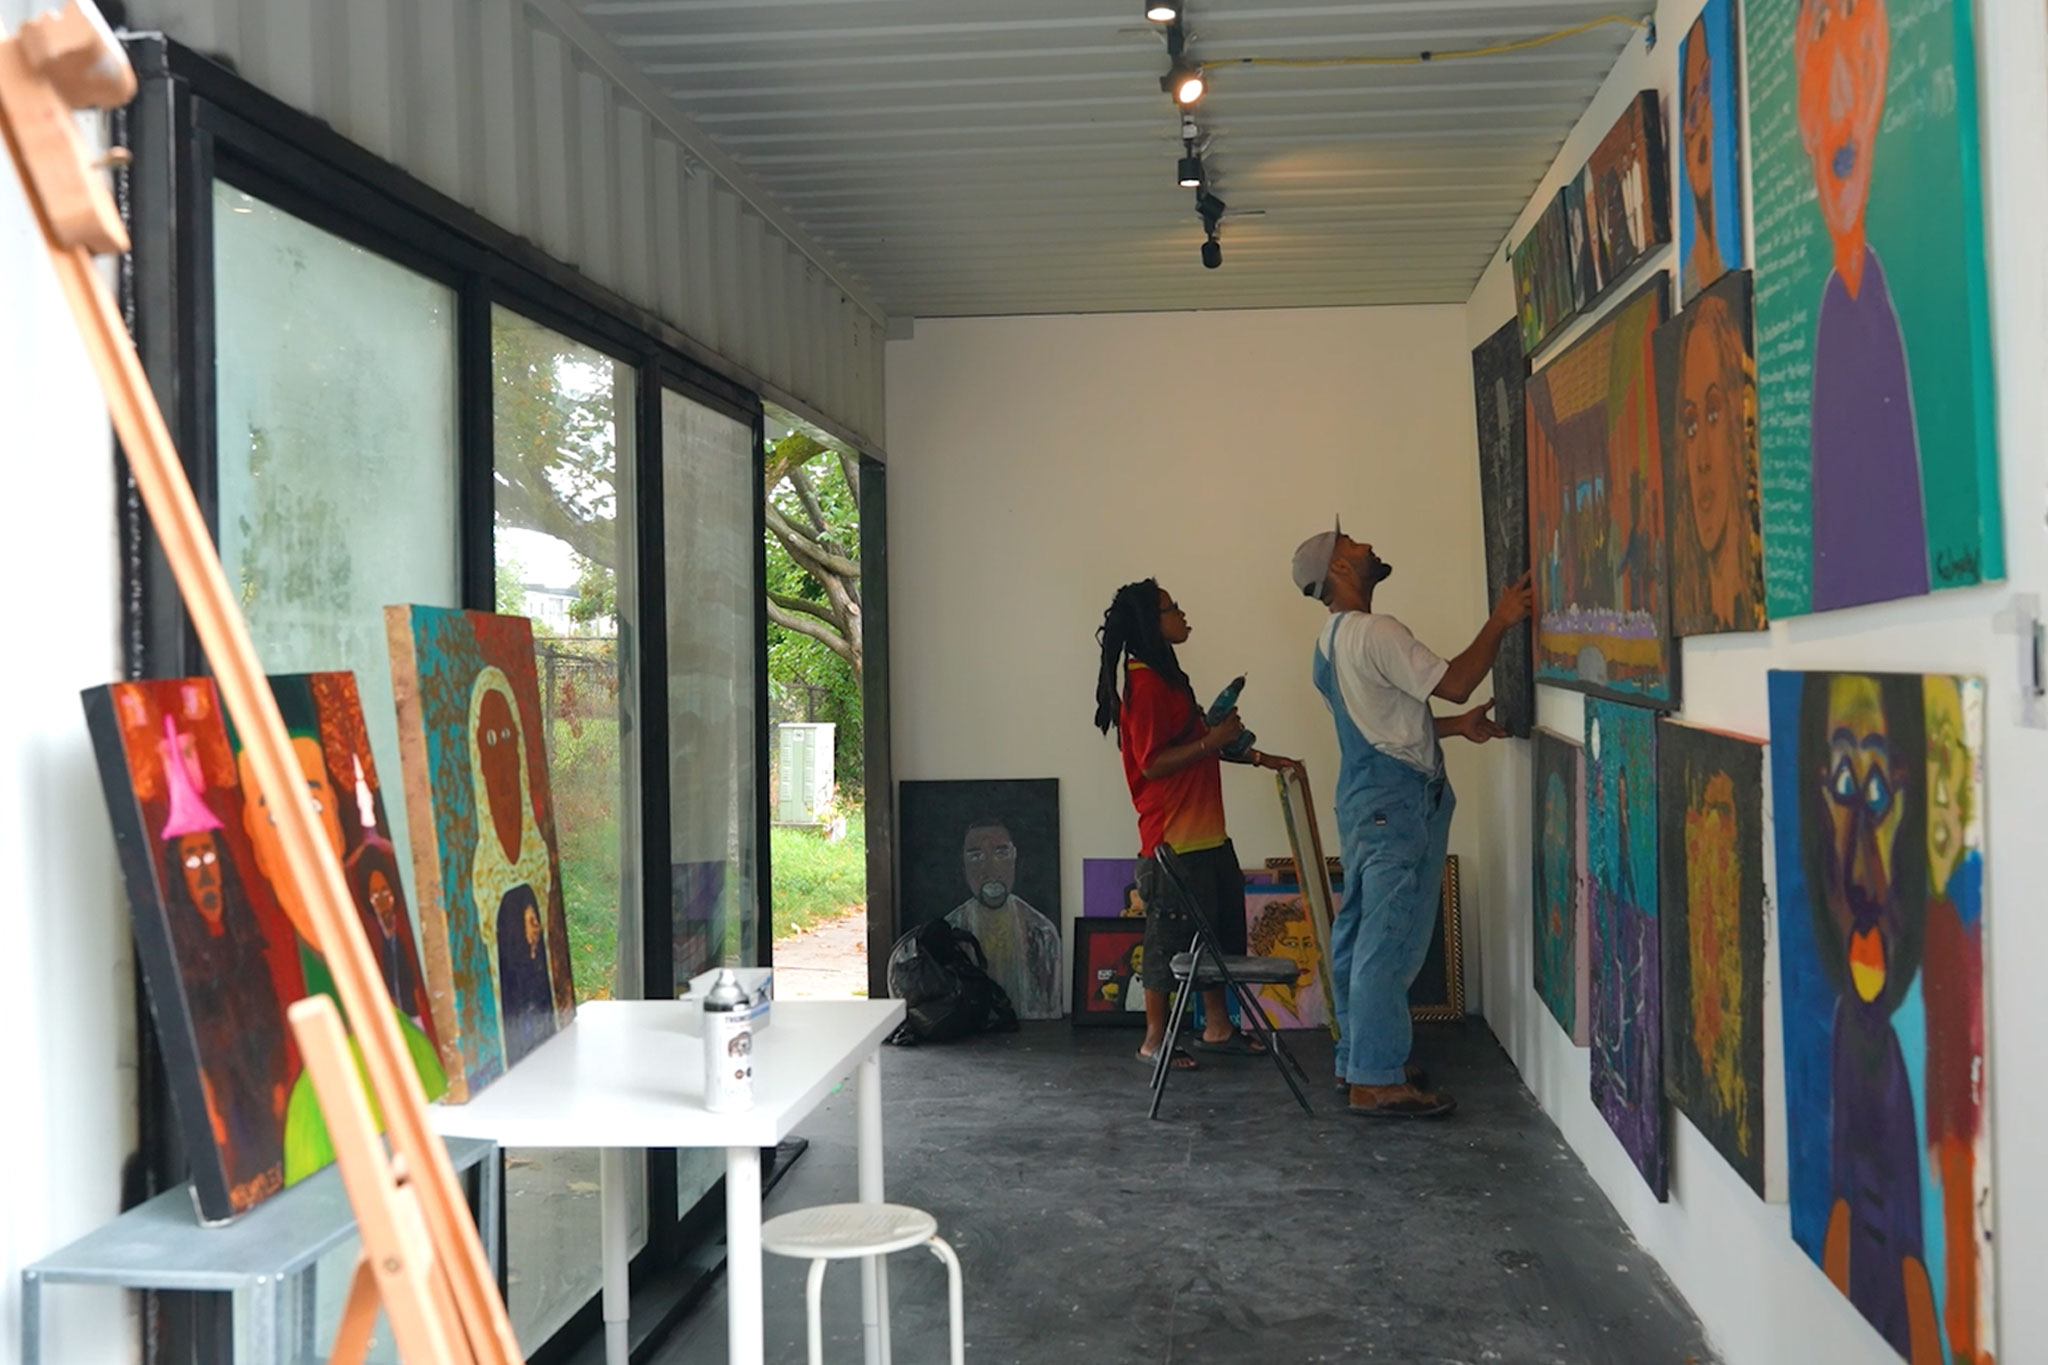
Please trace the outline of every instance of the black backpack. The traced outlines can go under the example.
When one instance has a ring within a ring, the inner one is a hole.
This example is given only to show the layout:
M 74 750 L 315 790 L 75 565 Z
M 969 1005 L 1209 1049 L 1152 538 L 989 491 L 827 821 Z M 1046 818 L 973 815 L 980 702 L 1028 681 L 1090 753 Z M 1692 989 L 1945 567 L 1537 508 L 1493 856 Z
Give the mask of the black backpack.
M 889 957 L 887 975 L 890 996 L 906 1002 L 906 1020 L 887 1041 L 900 1045 L 944 1041 L 982 1032 L 1006 1032 L 1018 1029 L 1017 1015 L 1006 991 L 987 974 L 985 953 L 975 936 L 938 918 L 915 928 L 900 937 Z

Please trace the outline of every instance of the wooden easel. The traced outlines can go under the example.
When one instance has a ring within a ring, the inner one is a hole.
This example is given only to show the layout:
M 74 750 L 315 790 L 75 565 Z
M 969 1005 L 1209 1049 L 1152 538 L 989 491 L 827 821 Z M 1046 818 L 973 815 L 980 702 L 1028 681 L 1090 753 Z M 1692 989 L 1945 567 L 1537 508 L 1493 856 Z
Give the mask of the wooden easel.
M 129 249 L 126 229 L 76 127 L 74 110 L 119 108 L 135 96 L 136 80 L 126 57 L 90 0 L 69 0 L 62 12 L 32 18 L 0 42 L 0 129 L 104 394 L 116 434 L 276 826 L 289 871 L 305 902 L 390 1135 L 391 1156 L 379 1141 L 334 1002 L 316 996 L 288 1011 L 333 1140 L 341 1174 L 363 1235 L 363 1248 L 332 1359 L 349 1365 L 364 1359 L 379 1302 L 386 1310 L 401 1356 L 412 1365 L 513 1365 L 520 1353 L 446 1152 L 427 1121 L 424 1095 L 394 1020 L 393 1005 L 354 910 L 338 861 L 327 844 L 243 619 L 123 321 L 92 258 Z
M 1306 911 L 1318 949 L 1318 975 L 1323 986 L 1328 1027 L 1333 1039 L 1341 1037 L 1332 978 L 1332 945 L 1334 905 L 1328 869 L 1319 833 L 1305 765 L 1296 762 L 1274 774 Z

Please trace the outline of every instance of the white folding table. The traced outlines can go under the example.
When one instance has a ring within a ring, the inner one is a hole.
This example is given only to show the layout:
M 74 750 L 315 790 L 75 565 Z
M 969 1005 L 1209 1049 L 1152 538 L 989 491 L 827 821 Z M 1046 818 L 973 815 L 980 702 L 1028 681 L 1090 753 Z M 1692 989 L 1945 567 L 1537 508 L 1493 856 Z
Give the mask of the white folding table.
M 849 1074 L 856 1074 L 858 1198 L 879 1203 L 884 1197 L 879 1045 L 905 1016 L 902 1001 L 789 1001 L 774 1003 L 768 1026 L 754 1034 L 755 1102 L 743 1112 L 714 1115 L 703 1107 L 701 1015 L 695 1001 L 598 1001 L 579 1006 L 576 1020 L 463 1106 L 433 1105 L 433 1124 L 442 1135 L 487 1138 L 506 1148 L 598 1148 L 601 1154 L 604 1324 L 608 1365 L 627 1365 L 628 1245 L 630 1222 L 625 1197 L 627 1156 L 635 1149 L 722 1148 L 726 1155 L 729 1358 L 733 1365 L 762 1365 L 764 1353 L 760 1150 L 774 1147 Z M 874 1257 L 862 1263 L 863 1317 L 867 1365 L 889 1365 L 885 1262 Z

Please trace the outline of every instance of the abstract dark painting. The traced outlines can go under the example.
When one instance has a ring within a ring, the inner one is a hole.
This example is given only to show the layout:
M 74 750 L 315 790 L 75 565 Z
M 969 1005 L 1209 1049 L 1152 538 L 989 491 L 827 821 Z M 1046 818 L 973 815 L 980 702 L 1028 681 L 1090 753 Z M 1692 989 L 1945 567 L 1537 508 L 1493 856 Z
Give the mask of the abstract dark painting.
M 1647 709 L 1596 699 L 1587 702 L 1585 726 L 1591 950 L 1591 1098 L 1658 1200 L 1668 1198 L 1668 1162 L 1662 1072 L 1657 802 L 1656 717 Z
M 1769 685 L 1791 1226 L 1795 1240 L 1894 1349 L 1906 1359 L 1985 1363 L 1994 1359 L 1993 1197 L 1984 976 L 1984 685 L 1980 679 L 1943 675 L 1772 672 Z
M 547 749 L 531 626 L 525 618 L 420 606 L 391 606 L 386 613 L 428 986 L 453 1102 L 462 1102 L 572 1021 L 575 1006 Z
M 1533 973 L 1537 994 L 1576 1046 L 1590 1043 L 1588 902 L 1585 877 L 1586 847 L 1585 786 L 1582 745 L 1541 728 L 1534 733 L 1533 756 L 1534 780 Z
M 1653 334 L 1665 317 L 1665 284 L 1661 272 L 1529 379 L 1528 393 L 1529 494 L 1535 598 L 1535 680 L 1668 709 L 1678 704 L 1677 651 L 1670 631 L 1664 468 L 1653 359 Z
M 1660 101 L 1655 90 L 1641 91 L 1600 142 L 1575 181 L 1588 225 L 1595 280 L 1591 295 L 1597 298 L 1616 286 L 1651 250 L 1670 241 L 1670 191 Z
M 1529 234 L 1511 251 L 1520 337 L 1525 354 L 1534 352 L 1575 314 L 1578 307 L 1572 269 L 1571 242 L 1566 199 L 1561 190 L 1533 225 Z
M 1515 323 L 1510 322 L 1472 352 L 1480 473 L 1480 496 L 1489 604 L 1498 600 L 1503 590 L 1529 570 L 1525 383 L 1528 370 Z M 1512 736 L 1526 737 L 1533 723 L 1535 702 L 1529 625 L 1514 626 L 1503 639 L 1491 674 L 1495 718 Z
M 1664 1092 L 1760 1196 L 1766 1196 L 1764 1137 L 1764 912 L 1763 745 L 1752 740 L 1666 721 L 1658 729 L 1660 895 Z
M 1654 339 L 1670 554 L 1671 626 L 1678 636 L 1761 630 L 1766 623 L 1760 518 L 1755 370 L 1751 342 L 1751 280 L 1747 272 L 1729 272 L 1699 295 L 1680 315 L 1658 329 Z

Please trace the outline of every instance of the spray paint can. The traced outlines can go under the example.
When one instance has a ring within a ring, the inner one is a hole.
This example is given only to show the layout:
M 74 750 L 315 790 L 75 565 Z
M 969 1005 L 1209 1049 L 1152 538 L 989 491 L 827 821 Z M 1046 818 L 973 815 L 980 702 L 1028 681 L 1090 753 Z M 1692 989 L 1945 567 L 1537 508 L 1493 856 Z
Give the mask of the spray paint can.
M 712 1112 L 730 1112 L 748 1109 L 753 1102 L 752 1011 L 746 992 L 731 969 L 722 969 L 705 994 L 702 1010 L 702 1031 L 705 1054 L 705 1107 Z

